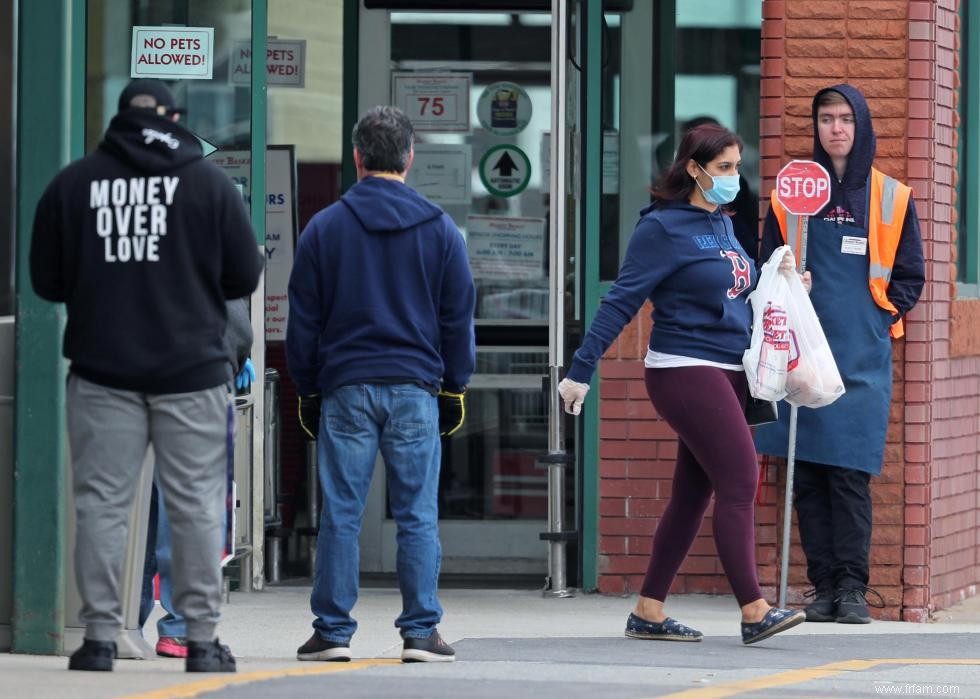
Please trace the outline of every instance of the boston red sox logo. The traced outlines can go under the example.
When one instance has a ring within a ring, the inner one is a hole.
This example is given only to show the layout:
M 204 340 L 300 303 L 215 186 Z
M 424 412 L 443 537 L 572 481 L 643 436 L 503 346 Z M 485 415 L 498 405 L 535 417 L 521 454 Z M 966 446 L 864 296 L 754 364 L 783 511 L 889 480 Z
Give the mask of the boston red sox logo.
M 726 291 L 728 299 L 735 299 L 744 291 L 749 288 L 751 281 L 751 273 L 749 264 L 738 252 L 730 250 L 721 250 L 720 255 L 729 259 L 733 267 L 732 272 L 734 279 L 734 285 Z

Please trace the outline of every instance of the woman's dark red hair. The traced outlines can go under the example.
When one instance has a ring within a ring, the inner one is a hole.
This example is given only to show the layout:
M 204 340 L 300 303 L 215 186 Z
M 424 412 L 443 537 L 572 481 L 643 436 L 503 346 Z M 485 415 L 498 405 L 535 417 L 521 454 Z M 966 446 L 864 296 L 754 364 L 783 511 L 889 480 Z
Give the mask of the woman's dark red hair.
M 696 184 L 687 171 L 687 164 L 692 159 L 703 167 L 713 160 L 729 146 L 736 145 L 741 153 L 744 146 L 743 142 L 737 134 L 719 125 L 710 123 L 701 125 L 686 132 L 682 139 L 673 163 L 661 176 L 650 191 L 654 199 L 660 201 L 688 201 Z

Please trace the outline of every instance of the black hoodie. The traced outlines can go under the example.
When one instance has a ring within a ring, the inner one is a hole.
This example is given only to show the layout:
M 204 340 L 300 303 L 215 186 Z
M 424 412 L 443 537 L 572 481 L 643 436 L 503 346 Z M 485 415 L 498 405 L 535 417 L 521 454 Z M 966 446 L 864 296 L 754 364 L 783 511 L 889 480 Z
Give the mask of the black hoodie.
M 193 133 L 148 109 L 130 109 L 116 114 L 96 152 L 64 168 L 51 182 L 37 205 L 30 256 L 31 280 L 38 296 L 67 305 L 67 321 L 63 351 L 73 374 L 108 387 L 150 393 L 175 393 L 202 390 L 227 382 L 231 372 L 222 338 L 227 318 L 225 300 L 247 296 L 257 287 L 262 261 L 241 197 L 225 173 L 202 158 L 202 148 Z
M 876 150 L 876 138 L 868 105 L 861 92 L 850 84 L 839 84 L 819 91 L 814 97 L 811 106 L 814 132 L 814 160 L 820 163 L 831 175 L 831 201 L 817 216 L 838 225 L 847 224 L 868 230 L 867 212 L 870 184 L 870 174 Z M 886 295 L 902 317 L 917 303 L 924 285 L 925 268 L 921 237 L 914 199 L 910 197 L 909 203 Z M 838 179 L 831 159 L 821 144 L 817 126 L 818 99 L 830 89 L 843 95 L 851 106 L 855 120 L 855 136 L 843 177 Z M 759 261 L 766 262 L 775 248 L 783 244 L 777 220 L 770 208 L 764 227 Z

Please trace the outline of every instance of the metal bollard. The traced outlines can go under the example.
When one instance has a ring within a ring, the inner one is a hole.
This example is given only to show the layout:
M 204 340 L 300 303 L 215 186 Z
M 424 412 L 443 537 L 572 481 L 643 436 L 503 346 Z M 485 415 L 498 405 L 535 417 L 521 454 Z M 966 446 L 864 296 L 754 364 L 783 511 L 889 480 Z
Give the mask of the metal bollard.
M 574 455 L 565 452 L 563 431 L 564 420 L 556 387 L 559 379 L 559 367 L 551 366 L 545 386 L 549 400 L 549 453 L 540 457 L 535 466 L 548 469 L 548 531 L 540 534 L 539 539 L 549 542 L 548 566 L 549 572 L 543 592 L 543 596 L 561 598 L 574 597 L 574 592 L 566 586 L 566 548 L 568 541 L 577 541 L 578 531 L 567 530 L 564 516 L 566 468 L 574 467 Z
M 282 538 L 283 537 L 273 534 L 266 537 L 265 544 L 265 552 L 266 556 L 265 567 L 266 578 L 268 583 L 279 583 L 281 578 Z
M 263 456 L 264 466 L 264 521 L 267 528 L 281 525 L 281 517 L 279 503 L 281 456 L 280 438 L 279 401 L 280 381 L 278 371 L 268 367 L 265 372 L 264 391 L 264 452 Z

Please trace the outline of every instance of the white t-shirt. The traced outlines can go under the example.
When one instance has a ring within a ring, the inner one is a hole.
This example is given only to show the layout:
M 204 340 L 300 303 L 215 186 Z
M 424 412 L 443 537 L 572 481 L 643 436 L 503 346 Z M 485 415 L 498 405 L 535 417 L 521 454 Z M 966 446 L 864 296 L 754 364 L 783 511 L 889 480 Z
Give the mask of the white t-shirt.
M 703 359 L 694 358 L 659 352 L 649 349 L 644 360 L 644 366 L 647 368 L 655 368 L 659 369 L 692 366 L 707 366 L 714 367 L 726 370 L 739 371 L 744 371 L 744 367 L 740 364 L 738 365 L 721 363 Z

